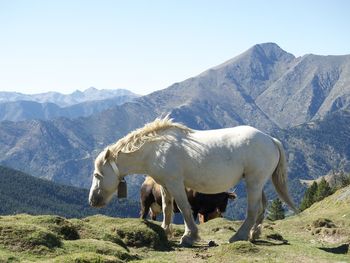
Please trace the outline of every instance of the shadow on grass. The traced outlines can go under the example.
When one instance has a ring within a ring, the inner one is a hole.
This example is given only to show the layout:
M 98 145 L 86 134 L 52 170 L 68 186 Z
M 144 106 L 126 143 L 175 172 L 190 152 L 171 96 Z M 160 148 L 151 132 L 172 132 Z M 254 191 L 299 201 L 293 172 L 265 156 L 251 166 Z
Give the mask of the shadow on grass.
M 273 240 L 274 241 L 266 240 L 255 240 L 251 242 L 256 245 L 267 246 L 277 246 L 286 245 L 290 245 L 290 243 L 286 240 L 277 240 L 279 241 Z
M 190 245 L 182 245 L 180 244 L 180 240 L 176 240 L 174 239 L 169 241 L 170 246 L 171 244 L 172 250 L 179 250 L 188 248 L 197 249 L 202 249 L 206 250 L 210 248 L 220 246 L 216 242 L 211 240 L 208 242 L 207 242 L 203 240 L 196 241 L 194 244 Z
M 329 253 L 338 254 L 347 254 L 349 251 L 349 244 L 343 244 L 337 247 L 327 248 L 328 247 L 318 248 L 321 250 L 325 251 Z

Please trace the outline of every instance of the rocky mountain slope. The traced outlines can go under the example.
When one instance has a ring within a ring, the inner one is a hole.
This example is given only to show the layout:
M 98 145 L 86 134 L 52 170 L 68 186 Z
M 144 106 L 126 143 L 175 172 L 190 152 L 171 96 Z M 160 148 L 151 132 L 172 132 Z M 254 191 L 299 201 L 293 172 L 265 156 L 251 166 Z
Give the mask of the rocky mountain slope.
M 89 185 L 93 159 L 101 149 L 132 130 L 137 128 L 163 114 L 170 113 L 174 119 L 196 129 L 212 129 L 247 124 L 261 129 L 281 139 L 288 150 L 291 178 L 315 178 L 324 174 L 341 163 L 348 163 L 349 153 L 346 149 L 349 132 L 348 118 L 350 82 L 347 73 L 349 69 L 349 56 L 322 56 L 308 55 L 296 58 L 273 43 L 268 43 L 255 46 L 238 56 L 197 76 L 175 84 L 167 88 L 136 99 L 132 101 L 85 118 L 78 118 L 71 120 L 62 118 L 48 121 L 0 122 L 0 163 L 22 170 L 34 175 L 67 184 L 86 187 Z
M 332 171 L 350 171 L 350 143 L 348 138 L 350 138 L 350 110 L 341 110 L 330 114 L 322 119 L 316 121 L 312 121 L 277 133 L 276 136 L 280 138 L 285 144 L 286 150 L 288 154 L 289 164 L 289 173 L 292 178 L 299 178 L 315 179 Z
M 284 72 L 282 76 L 265 90 L 256 100 L 257 105 L 275 122 L 281 127 L 290 127 L 321 118 L 332 112 L 342 109 L 349 109 L 350 101 L 350 55 L 342 56 L 319 56 L 310 54 L 294 60 L 289 69 Z

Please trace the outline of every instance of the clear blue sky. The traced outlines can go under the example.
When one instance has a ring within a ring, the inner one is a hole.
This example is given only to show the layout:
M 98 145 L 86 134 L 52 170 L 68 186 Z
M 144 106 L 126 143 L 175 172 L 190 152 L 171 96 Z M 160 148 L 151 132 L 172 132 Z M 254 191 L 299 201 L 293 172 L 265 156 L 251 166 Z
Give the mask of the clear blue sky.
M 275 42 L 283 49 L 298 56 L 310 53 L 324 55 L 335 55 L 350 54 L 350 1 L 332 0 L 326 1 L 320 0 L 226 1 L 205 1 L 177 0 L 170 1 L 64 0 L 0 0 L 0 91 L 16 91 L 26 93 L 35 93 L 53 90 L 65 93 L 69 93 L 77 89 L 83 90 L 92 86 L 101 89 L 125 88 L 140 94 L 146 94 L 152 91 L 162 89 L 174 83 L 196 75 L 241 53 L 255 44 L 267 42 Z

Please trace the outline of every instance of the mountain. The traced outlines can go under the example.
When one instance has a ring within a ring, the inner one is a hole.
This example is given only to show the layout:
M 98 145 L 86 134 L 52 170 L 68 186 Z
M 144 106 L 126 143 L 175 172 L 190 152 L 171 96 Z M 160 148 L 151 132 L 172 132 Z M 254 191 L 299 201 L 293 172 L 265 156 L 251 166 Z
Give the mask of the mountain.
M 292 179 L 317 178 L 342 163 L 348 163 L 350 158 L 346 149 L 349 132 L 348 117 L 350 81 L 346 74 L 350 64 L 348 56 L 322 56 L 308 55 L 296 58 L 273 43 L 267 43 L 254 46 L 240 55 L 195 77 L 174 84 L 167 88 L 133 100 L 120 106 L 116 106 L 90 116 L 73 119 L 60 118 L 48 121 L 37 120 L 18 122 L 0 122 L 0 163 L 16 168 L 34 175 L 62 183 L 83 187 L 89 187 L 93 161 L 99 151 L 130 131 L 141 126 L 159 116 L 170 113 L 171 117 L 195 129 L 212 129 L 245 124 L 251 125 L 263 130 L 281 139 L 285 145 L 289 156 L 289 170 Z
M 340 56 L 319 56 L 310 54 L 294 60 L 289 69 L 285 71 L 280 78 L 269 86 L 256 100 L 257 105 L 276 123 L 281 127 L 292 127 L 303 123 L 321 118 L 332 112 L 342 109 L 350 109 L 350 55 Z
M 50 181 L 45 180 L 33 177 L 23 173 L 6 167 L 0 166 L 0 215 L 16 214 L 21 213 L 27 213 L 35 215 L 46 214 L 54 214 L 70 218 L 73 217 L 84 217 L 98 213 L 112 216 L 123 217 L 138 217 L 140 211 L 138 202 L 133 202 L 129 200 L 114 200 L 105 209 L 95 209 L 90 207 L 88 203 L 88 190 L 74 187 L 56 184 Z M 118 206 L 118 210 L 114 208 Z
M 255 102 L 256 98 L 274 82 L 279 79 L 281 75 L 289 66 L 294 61 L 294 56 L 282 50 L 276 44 L 268 43 L 263 45 L 257 45 L 240 55 L 220 65 L 206 71 L 196 77 L 188 79 L 180 83 L 176 83 L 168 88 L 151 94 L 140 99 L 139 102 L 147 105 L 151 104 L 156 110 L 157 115 L 166 112 L 170 112 L 175 119 L 183 122 L 193 128 L 200 129 L 204 129 L 228 127 L 243 124 L 248 124 L 266 130 L 274 130 L 277 126 L 259 107 Z
M 79 103 L 69 106 L 61 107 L 56 104 L 47 102 L 43 103 L 32 101 L 25 101 L 21 100 L 9 102 L 0 103 L 0 121 L 19 121 L 35 119 L 48 120 L 60 117 L 75 118 L 82 116 L 88 116 L 98 112 L 100 112 L 116 105 L 120 105 L 124 103 L 132 100 L 138 96 L 135 95 L 120 95 L 122 96 L 117 96 L 107 99 L 97 100 L 93 100 Z
M 350 171 L 350 120 L 350 110 L 340 110 L 327 115 L 322 119 L 310 122 L 282 131 L 277 135 L 285 144 L 290 166 L 289 174 L 291 178 L 317 179 L 319 177 L 327 174 L 331 171 Z
M 61 107 L 65 107 L 85 102 L 92 101 L 109 99 L 115 97 L 122 97 L 124 96 L 135 97 L 139 96 L 130 91 L 123 89 L 110 90 L 106 89 L 99 90 L 95 88 L 91 87 L 82 92 L 78 90 L 70 94 L 64 94 L 57 92 L 51 92 L 36 94 L 24 94 L 16 92 L 0 92 L 0 103 L 6 102 L 23 101 L 32 101 L 40 103 L 52 103 L 56 104 Z

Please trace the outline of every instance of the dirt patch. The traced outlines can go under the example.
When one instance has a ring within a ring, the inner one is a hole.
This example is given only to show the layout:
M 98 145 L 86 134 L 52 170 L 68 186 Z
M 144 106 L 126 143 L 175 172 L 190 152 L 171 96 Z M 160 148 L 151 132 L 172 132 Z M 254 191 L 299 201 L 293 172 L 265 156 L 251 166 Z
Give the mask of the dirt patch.
M 324 218 L 320 218 L 312 222 L 312 227 L 317 228 L 323 227 L 328 228 L 334 228 L 337 226 L 329 219 Z
M 195 253 L 193 257 L 194 258 L 198 258 L 203 260 L 207 260 L 214 255 L 212 255 L 212 254 L 208 252 L 208 248 L 204 247 L 205 248 L 201 248 L 195 249 Z
M 336 226 L 330 219 L 323 218 L 319 218 L 306 227 L 307 230 L 311 231 L 311 234 L 314 235 L 332 235 L 336 234 L 337 231 Z
M 224 226 L 222 227 L 216 227 L 212 229 L 212 232 L 225 231 L 227 230 L 236 232 L 235 228 L 231 226 Z
M 308 225 L 306 229 L 310 231 L 312 236 L 316 236 L 321 240 L 331 243 L 337 243 L 346 241 L 348 238 L 348 231 L 347 231 L 343 228 L 337 226 L 334 222 L 329 219 L 324 218 L 320 218 L 310 223 L 312 224 Z

